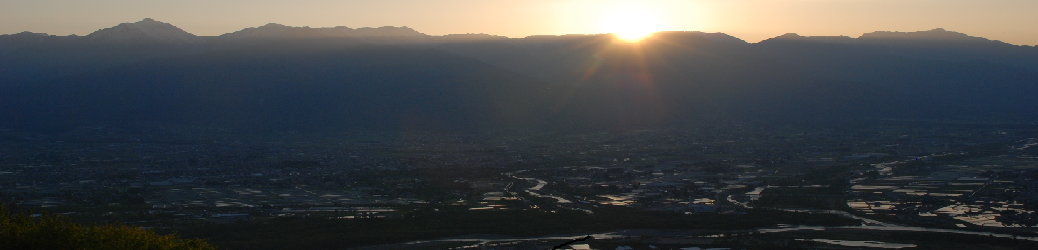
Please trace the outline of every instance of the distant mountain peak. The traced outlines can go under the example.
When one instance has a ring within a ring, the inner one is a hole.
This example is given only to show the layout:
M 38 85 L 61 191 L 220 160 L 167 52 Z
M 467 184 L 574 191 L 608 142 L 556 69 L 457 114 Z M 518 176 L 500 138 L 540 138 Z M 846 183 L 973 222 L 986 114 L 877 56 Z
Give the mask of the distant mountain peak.
M 747 44 L 744 40 L 738 38 L 727 34 L 718 32 L 716 33 L 709 33 L 698 31 L 660 31 L 653 34 L 652 37 L 667 37 L 667 39 L 681 39 L 691 37 L 705 39 L 715 43 L 730 44 Z
M 86 36 L 87 39 L 97 42 L 112 43 L 156 43 L 179 44 L 191 44 L 204 43 L 204 40 L 173 25 L 155 20 L 151 18 L 146 18 L 140 21 L 132 23 L 122 23 L 113 27 L 98 30 Z
M 261 28 L 275 28 L 286 27 L 290 27 L 288 26 L 276 23 L 268 23 L 268 24 L 258 27 Z
M 323 37 L 325 35 L 315 31 L 308 27 L 295 27 L 274 23 L 269 23 L 262 26 L 246 28 L 238 31 L 221 35 L 220 37 L 234 39 L 261 39 L 282 38 L 317 37 Z
M 375 37 L 425 37 L 426 35 L 408 27 L 400 27 L 386 26 L 375 28 L 366 27 L 355 29 L 343 26 L 324 28 L 296 27 L 273 23 L 269 23 L 262 26 L 243 29 L 232 33 L 221 35 L 221 37 L 236 39 L 245 39 L 258 38 L 262 39 L 300 37 L 364 37 L 368 38 Z
M 910 32 L 886 31 L 879 31 L 863 34 L 856 38 L 845 36 L 802 36 L 796 33 L 787 33 L 761 42 L 791 41 L 808 42 L 841 43 L 854 43 L 863 44 L 897 42 L 931 42 L 982 43 L 995 42 L 1002 43 L 999 41 L 994 41 L 980 37 L 975 37 L 962 33 L 946 30 L 942 28 L 936 28 L 931 30 Z
M 32 37 L 45 37 L 50 36 L 49 34 L 45 33 L 35 33 L 28 31 L 23 31 L 23 32 L 7 35 L 8 36 L 13 36 Z
M 411 28 L 404 26 L 400 27 L 386 26 L 376 28 L 366 27 L 354 29 L 354 36 L 364 36 L 368 37 L 379 36 L 405 37 L 416 36 L 428 36 Z
M 857 38 L 860 40 L 867 40 L 871 39 L 880 40 L 919 40 L 942 41 L 953 41 L 976 42 L 986 42 L 991 40 L 985 38 L 969 36 L 967 34 L 946 30 L 942 28 L 937 28 L 925 31 L 908 32 L 884 31 L 878 31 L 870 33 L 866 33 Z
M 487 34 L 479 33 L 481 34 L 452 34 L 444 35 L 439 38 L 440 41 L 453 42 L 469 42 L 480 41 L 503 40 L 509 40 L 510 38 L 503 36 L 499 36 Z
M 854 38 L 847 36 L 802 36 L 796 33 L 788 33 L 769 39 L 765 41 L 802 41 L 813 42 L 836 43 L 842 43 L 853 42 Z

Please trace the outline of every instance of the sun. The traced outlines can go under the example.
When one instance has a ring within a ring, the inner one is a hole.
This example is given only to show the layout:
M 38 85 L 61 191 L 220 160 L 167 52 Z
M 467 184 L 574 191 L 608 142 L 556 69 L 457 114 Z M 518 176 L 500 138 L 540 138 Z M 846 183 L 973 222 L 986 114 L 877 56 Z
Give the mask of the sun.
M 602 14 L 600 23 L 601 29 L 607 33 L 612 33 L 622 40 L 630 42 L 636 42 L 660 30 L 662 25 L 656 12 L 644 6 L 630 4 L 614 6 L 605 10 Z

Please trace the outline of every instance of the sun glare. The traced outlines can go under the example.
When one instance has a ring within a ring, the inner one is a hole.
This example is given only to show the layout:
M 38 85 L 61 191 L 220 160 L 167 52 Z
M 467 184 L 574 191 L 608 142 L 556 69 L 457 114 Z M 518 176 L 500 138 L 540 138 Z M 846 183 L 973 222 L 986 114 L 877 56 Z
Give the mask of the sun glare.
M 636 42 L 644 38 L 661 29 L 661 23 L 656 13 L 648 8 L 637 5 L 618 5 L 608 9 L 602 14 L 601 29 L 616 36 L 621 39 L 630 42 Z

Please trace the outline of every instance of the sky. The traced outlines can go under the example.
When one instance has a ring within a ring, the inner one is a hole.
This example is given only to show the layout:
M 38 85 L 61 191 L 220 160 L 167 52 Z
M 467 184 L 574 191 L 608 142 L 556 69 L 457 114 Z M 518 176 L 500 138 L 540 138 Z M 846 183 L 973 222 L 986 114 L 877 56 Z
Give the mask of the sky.
M 8 0 L 0 0 L 0 35 L 27 31 L 57 35 L 86 35 L 99 29 L 148 18 L 169 23 L 195 35 L 212 36 L 271 23 L 293 26 L 326 27 L 343 26 L 354 27 L 406 26 L 430 35 L 482 33 L 512 37 L 543 35 L 613 33 L 621 29 L 721 32 L 754 42 L 788 33 L 796 33 L 807 36 L 827 36 L 842 35 L 854 37 L 873 31 L 919 31 L 940 28 L 1020 45 L 1038 45 L 1038 0 L 640 0 L 381 0 L 375 1 L 343 0 Z

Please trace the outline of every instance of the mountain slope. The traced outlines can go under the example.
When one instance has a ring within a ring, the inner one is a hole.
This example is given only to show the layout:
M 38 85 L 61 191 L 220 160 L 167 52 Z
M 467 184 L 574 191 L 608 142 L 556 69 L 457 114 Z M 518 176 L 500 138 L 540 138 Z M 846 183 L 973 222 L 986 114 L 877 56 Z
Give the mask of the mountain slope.
M 596 124 L 641 123 L 708 115 L 726 116 L 828 119 L 865 118 L 1030 120 L 1038 115 L 1038 74 L 1026 68 L 1026 61 L 1003 60 L 998 58 L 1025 58 L 1034 47 L 1011 45 L 941 30 L 922 32 L 885 34 L 883 38 L 811 37 L 788 34 L 756 44 L 750 44 L 726 35 L 694 32 L 663 32 L 636 44 L 617 42 L 607 35 L 589 36 L 534 37 L 504 41 L 440 44 L 436 48 L 481 60 L 490 64 L 570 87 L 573 109 L 569 117 L 587 117 L 575 120 Z M 925 53 L 944 55 L 948 58 L 928 57 Z
M 120 38 L 101 43 L 86 37 L 59 37 L 28 33 L 0 36 L 0 126 L 59 129 L 80 126 L 153 122 L 249 129 L 334 129 L 338 128 L 474 130 L 506 126 L 521 127 L 535 124 L 569 129 L 637 129 L 699 119 L 763 119 L 779 122 L 810 120 L 827 121 L 865 119 L 952 119 L 1033 121 L 1038 115 L 1038 57 L 1036 47 L 1012 45 L 940 29 L 917 32 L 875 32 L 856 37 L 810 37 L 788 34 L 753 44 L 722 33 L 661 32 L 638 43 L 621 42 L 609 35 L 534 36 L 516 39 L 481 34 L 429 36 L 405 27 L 359 28 L 309 28 L 271 24 L 206 39 L 207 43 L 166 43 L 143 32 L 126 32 L 141 43 L 125 43 Z M 90 35 L 96 38 L 115 37 L 113 30 L 135 30 L 136 24 L 125 24 Z M 147 20 L 143 22 L 180 35 L 172 25 Z
M 86 39 L 93 42 L 110 43 L 154 43 L 177 44 L 193 44 L 204 43 L 204 40 L 173 25 L 166 23 L 160 22 L 150 18 L 146 18 L 141 21 L 133 23 L 123 23 L 116 26 L 99 30 L 87 35 Z
M 5 125 L 23 128 L 49 128 L 58 130 L 76 126 L 129 124 L 136 122 L 154 122 L 247 129 L 314 130 L 357 128 L 381 129 L 466 130 L 528 125 L 534 120 L 540 100 L 549 85 L 494 68 L 475 61 L 431 50 L 414 51 L 389 47 L 360 45 L 344 46 L 339 42 L 319 41 L 299 41 L 237 50 L 213 52 L 170 60 L 160 60 L 88 73 L 31 86 L 24 86 L 3 92 Z
M 403 42 L 426 41 L 431 37 L 407 27 L 394 27 L 388 26 L 384 27 L 372 28 L 367 27 L 355 29 L 342 26 L 327 28 L 293 27 L 274 23 L 270 23 L 263 26 L 248 28 L 238 31 L 221 35 L 214 40 L 229 42 L 254 40 L 287 39 L 339 38 L 352 38 L 364 40 L 368 40 L 396 42 Z
M 160 22 L 149 18 L 133 23 L 123 23 L 113 27 L 102 29 L 85 36 L 54 36 L 26 32 L 9 35 L 0 35 L 0 87 L 28 84 L 120 65 L 158 58 L 166 58 L 193 54 L 213 48 L 205 40 L 167 23 Z

